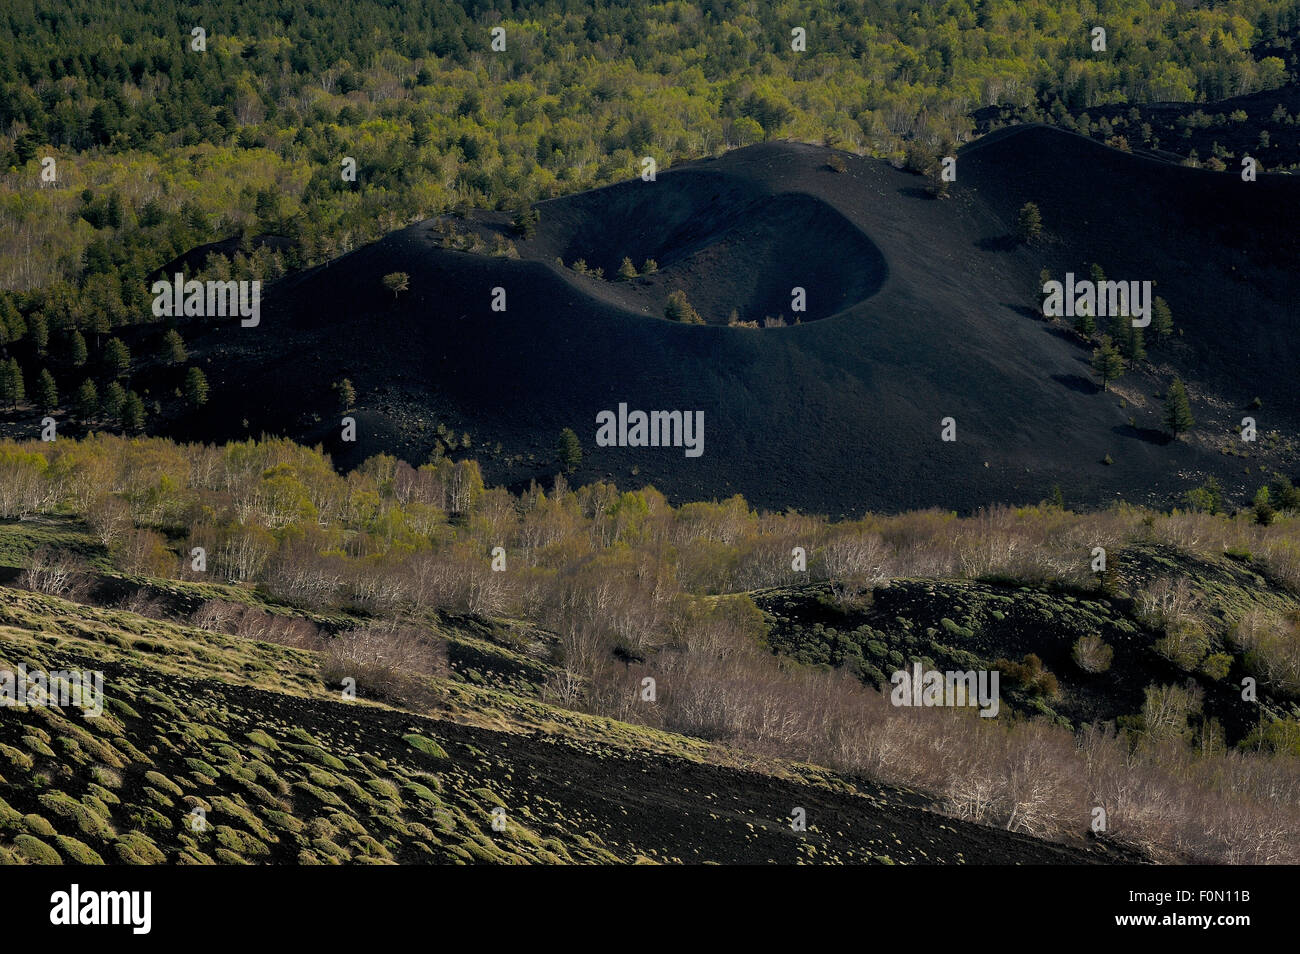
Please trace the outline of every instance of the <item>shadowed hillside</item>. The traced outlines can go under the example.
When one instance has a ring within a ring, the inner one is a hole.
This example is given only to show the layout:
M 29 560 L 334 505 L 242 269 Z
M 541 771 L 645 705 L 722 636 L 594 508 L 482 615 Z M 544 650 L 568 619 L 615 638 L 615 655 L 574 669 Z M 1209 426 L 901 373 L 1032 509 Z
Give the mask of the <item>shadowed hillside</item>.
M 931 199 L 920 178 L 880 162 L 845 156 L 842 174 L 828 166 L 831 150 L 789 143 L 757 146 L 608 188 L 542 204 L 536 236 L 514 239 L 520 258 L 445 250 L 428 222 L 275 285 L 257 330 L 226 323 L 186 333 L 213 386 L 209 405 L 170 428 L 177 437 L 219 439 L 271 431 L 322 443 L 344 464 L 384 450 L 419 462 L 435 444 L 439 423 L 470 435 L 489 480 L 517 483 L 554 474 L 556 435 L 571 426 L 584 446 L 577 478 L 650 481 L 677 500 L 742 493 L 759 504 L 840 514 L 938 505 L 966 510 L 996 500 L 1037 500 L 1059 483 L 1068 503 L 1101 503 L 1118 497 L 1162 503 L 1215 472 L 1230 491 L 1254 490 L 1261 468 L 1287 470 L 1293 454 L 1286 440 L 1244 445 L 1234 437 L 1248 400 L 1261 396 L 1260 431 L 1293 426 L 1297 409 L 1281 370 L 1291 365 L 1296 240 L 1275 214 L 1298 193 L 1291 179 L 1266 176 L 1254 183 L 1123 154 L 1044 126 L 993 133 L 962 153 L 951 199 Z M 1151 280 L 1173 308 L 1177 332 L 1104 394 L 1089 369 L 1090 348 L 1063 325 L 1037 315 L 1039 269 L 1084 274 L 1095 261 L 1115 279 Z M 622 402 L 632 408 L 702 410 L 706 420 L 704 456 L 688 460 L 679 448 L 597 448 L 595 415 Z M 678 325 L 660 317 L 668 292 L 681 289 L 709 323 L 790 313 L 790 288 L 806 288 L 809 318 L 800 326 L 759 329 Z M 1161 435 L 1161 396 L 1175 371 L 1188 380 L 1198 429 L 1172 444 Z M 357 387 L 358 441 L 339 442 L 339 405 L 330 385 L 344 377 Z M 1030 246 L 1012 238 L 1017 208 L 1029 199 L 1042 208 L 1046 236 Z M 661 269 L 650 277 L 621 281 L 614 272 L 624 257 L 657 260 Z M 393 296 L 380 278 L 396 270 L 410 274 L 409 291 Z M 605 269 L 602 280 L 556 264 L 556 257 Z M 505 229 L 499 216 L 470 218 L 469 230 Z M 940 442 L 941 418 L 957 420 L 957 442 Z M 505 289 L 507 312 L 491 311 L 492 288 Z

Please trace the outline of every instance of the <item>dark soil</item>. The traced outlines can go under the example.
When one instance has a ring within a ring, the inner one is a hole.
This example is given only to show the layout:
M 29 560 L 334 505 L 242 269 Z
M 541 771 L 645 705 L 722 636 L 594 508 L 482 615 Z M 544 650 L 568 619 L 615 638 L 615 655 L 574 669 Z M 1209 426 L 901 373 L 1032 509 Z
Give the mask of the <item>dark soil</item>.
M 1171 501 L 1213 472 L 1238 499 L 1261 483 L 1261 470 L 1294 470 L 1290 440 L 1239 441 L 1235 433 L 1246 413 L 1257 418 L 1261 432 L 1292 433 L 1300 407 L 1288 374 L 1297 362 L 1300 239 L 1278 210 L 1296 205 L 1300 183 L 1281 175 L 1243 184 L 1237 174 L 1193 170 L 1121 152 L 1046 126 L 993 132 L 961 152 L 951 198 L 930 199 L 920 178 L 880 162 L 846 156 L 843 174 L 829 168 L 826 148 L 773 142 L 660 172 L 656 183 L 633 181 L 539 205 L 542 223 L 516 259 L 445 250 L 425 223 L 274 286 L 255 330 L 228 321 L 185 335 L 213 390 L 204 410 L 161 422 L 177 438 L 219 440 L 274 433 L 325 446 L 345 466 L 382 451 L 422 463 L 437 440 L 438 423 L 468 434 L 489 481 L 519 486 L 556 473 L 555 439 L 565 426 L 579 434 L 585 456 L 573 482 L 612 478 L 623 485 L 654 484 L 676 501 L 742 494 L 759 505 L 840 515 L 935 506 L 965 511 L 996 501 L 1037 502 L 1059 485 L 1070 505 Z M 1152 361 L 1119 381 L 1125 397 L 1091 386 L 1090 350 L 1065 327 L 1037 316 L 1039 269 L 1084 274 L 1095 261 L 1114 279 L 1154 281 L 1173 309 L 1177 331 L 1171 343 L 1148 343 Z M 680 448 L 597 448 L 595 415 L 622 402 L 632 409 L 704 411 L 705 454 L 687 459 Z M 1188 438 L 1171 442 L 1161 435 L 1161 394 L 1175 371 L 1187 379 L 1199 428 Z M 791 287 L 806 288 L 809 310 L 800 326 L 760 329 L 718 327 L 734 307 L 746 321 L 790 312 Z M 346 376 L 357 387 L 358 440 L 343 444 L 334 383 Z M 1041 207 L 1047 235 L 1032 246 L 1011 239 L 1018 208 L 1031 199 Z M 713 326 L 679 326 L 660 317 L 667 293 L 679 288 Z M 623 257 L 658 259 L 660 273 L 627 283 L 614 274 Z M 380 285 L 384 273 L 409 272 L 410 290 L 395 298 Z M 555 265 L 556 256 L 604 268 L 603 281 Z M 489 309 L 494 287 L 507 290 L 507 312 Z M 957 420 L 957 442 L 939 440 L 946 416 Z M 1263 410 L 1243 410 L 1258 395 Z

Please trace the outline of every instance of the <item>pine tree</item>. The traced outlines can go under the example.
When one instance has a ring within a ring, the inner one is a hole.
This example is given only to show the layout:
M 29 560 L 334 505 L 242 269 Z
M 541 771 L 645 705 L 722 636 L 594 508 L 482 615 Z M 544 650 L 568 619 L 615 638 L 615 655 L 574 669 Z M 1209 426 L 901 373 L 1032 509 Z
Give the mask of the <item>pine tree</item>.
M 0 345 L 20 340 L 26 330 L 21 314 L 7 295 L 0 294 Z
M 1122 358 L 1107 335 L 1103 335 L 1099 340 L 1098 347 L 1094 352 L 1092 360 L 1092 367 L 1101 379 L 1103 384 L 1103 390 L 1107 390 L 1109 382 L 1120 377 L 1124 369 Z
M 334 388 L 338 393 L 340 405 L 340 409 L 346 412 L 354 407 L 356 400 L 356 391 L 350 379 L 345 378 L 335 383 Z
M 1173 332 L 1173 321 L 1171 311 L 1166 301 L 1160 297 L 1156 297 L 1153 302 L 1152 313 L 1152 327 L 1160 339 L 1168 338 Z
M 10 361 L 0 360 L 0 401 L 7 406 L 14 406 L 17 402 L 14 396 L 14 382 L 16 374 Z
M 1096 324 L 1092 316 L 1091 309 L 1085 305 L 1077 308 L 1074 323 L 1075 330 L 1086 337 L 1091 337 L 1096 331 Z
M 74 330 L 71 336 L 69 344 L 69 358 L 74 367 L 81 367 L 86 363 L 88 356 L 87 347 L 85 339 L 81 332 Z
M 107 372 L 114 378 L 121 378 L 126 376 L 129 371 L 131 363 L 131 356 L 128 348 L 119 338 L 113 337 L 106 343 L 104 350 L 104 362 Z
M 145 419 L 145 410 L 142 399 L 136 392 L 130 391 L 127 395 L 122 410 L 122 424 L 125 430 L 138 430 L 143 427 Z
M 9 371 L 9 390 L 8 394 L 10 406 L 16 407 L 24 403 L 26 399 L 26 392 L 23 371 L 15 358 L 11 358 L 8 363 Z
M 665 309 L 665 317 L 673 321 L 690 324 L 704 324 L 703 320 L 689 303 L 684 291 L 678 290 L 671 293 L 668 297 Z
M 1037 205 L 1032 202 L 1026 202 L 1019 211 L 1017 221 L 1017 234 L 1021 242 L 1027 242 L 1035 240 L 1042 235 L 1042 222 L 1041 213 Z
M 582 451 L 580 442 L 575 432 L 569 428 L 565 428 L 560 435 L 558 446 L 559 463 L 566 473 L 571 473 L 582 463 Z
M 47 320 L 42 311 L 36 311 L 30 315 L 27 322 L 28 336 L 31 340 L 38 355 L 44 356 L 47 350 L 49 334 Z
M 126 393 L 122 386 L 116 381 L 112 381 L 106 386 L 102 404 L 102 411 L 105 418 L 116 423 L 121 420 L 126 401 Z
M 58 392 L 55 380 L 48 369 L 43 369 L 38 378 L 35 396 L 37 407 L 42 411 L 54 411 L 58 406 Z
M 384 275 L 382 281 L 384 287 L 393 292 L 395 301 L 400 293 L 409 290 L 409 274 L 404 272 L 395 272 Z
M 176 329 L 169 329 L 165 334 L 160 351 L 160 355 L 164 361 L 170 365 L 178 365 L 184 363 L 188 358 L 188 353 L 184 343 L 182 337 Z
M 1167 392 L 1164 404 L 1164 412 L 1163 421 L 1175 438 L 1192 428 L 1195 424 L 1191 411 L 1184 385 L 1180 378 L 1175 377 Z
M 97 388 L 92 380 L 86 378 L 79 388 L 76 401 L 76 412 L 79 419 L 84 422 L 88 422 L 96 417 L 99 411 L 99 405 Z
M 1144 329 L 1133 324 L 1131 319 L 1124 319 L 1121 326 L 1121 332 L 1119 345 L 1121 352 L 1131 365 L 1146 358 L 1144 338 Z
M 630 257 L 624 257 L 618 271 L 618 275 L 625 280 L 630 280 L 635 278 L 639 275 Z
M 186 374 L 184 386 L 185 399 L 193 407 L 200 407 L 206 403 L 208 399 L 209 386 L 203 371 L 197 367 L 190 367 Z
M 530 239 L 535 235 L 540 216 L 538 210 L 532 206 L 517 213 L 513 221 L 513 227 L 517 234 L 525 239 Z

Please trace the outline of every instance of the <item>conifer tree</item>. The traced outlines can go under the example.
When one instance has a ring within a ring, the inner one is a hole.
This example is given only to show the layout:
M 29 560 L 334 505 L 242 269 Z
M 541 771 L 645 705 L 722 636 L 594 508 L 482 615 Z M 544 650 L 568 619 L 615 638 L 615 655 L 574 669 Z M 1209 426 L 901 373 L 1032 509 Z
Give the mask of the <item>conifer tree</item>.
M 1183 382 L 1177 376 L 1171 384 L 1165 397 L 1163 421 L 1175 438 L 1192 428 L 1195 424 Z
M 76 402 L 76 412 L 79 419 L 84 422 L 90 421 L 96 417 L 99 411 L 99 405 L 97 388 L 92 380 L 85 379 L 78 390 Z
M 35 395 L 35 403 L 41 411 L 52 411 L 58 407 L 58 392 L 55 380 L 48 369 L 43 369 L 38 377 Z
M 1109 382 L 1120 377 L 1124 369 L 1123 360 L 1108 336 L 1103 335 L 1100 339 L 1092 359 L 1092 367 L 1101 379 L 1103 384 L 1103 390 L 1107 390 Z

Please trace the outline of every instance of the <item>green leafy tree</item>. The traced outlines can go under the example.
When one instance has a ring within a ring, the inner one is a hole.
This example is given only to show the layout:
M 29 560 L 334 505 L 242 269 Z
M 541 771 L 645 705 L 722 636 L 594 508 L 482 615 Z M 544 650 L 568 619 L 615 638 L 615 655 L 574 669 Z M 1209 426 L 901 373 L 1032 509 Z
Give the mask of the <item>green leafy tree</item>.
M 1037 204 L 1031 201 L 1024 204 L 1019 211 L 1017 219 L 1017 236 L 1021 242 L 1032 242 L 1041 236 L 1043 228 L 1041 213 Z
M 1188 506 L 1193 509 L 1216 515 L 1222 507 L 1222 490 L 1217 478 L 1210 476 L 1203 486 L 1188 491 L 1185 496 Z
M 1164 403 L 1163 422 L 1175 438 L 1192 428 L 1195 424 L 1184 385 L 1180 378 L 1175 377 L 1167 392 Z
M 1275 473 L 1269 484 L 1270 499 L 1278 509 L 1285 511 L 1300 511 L 1300 488 L 1296 488 L 1290 478 L 1284 475 Z
M 573 473 L 582 461 L 582 451 L 580 442 L 575 432 L 569 428 L 564 428 L 561 433 L 558 444 L 558 454 L 560 465 L 566 473 Z
M 1270 492 L 1268 486 L 1263 486 L 1258 489 L 1253 499 L 1252 506 L 1256 523 L 1266 527 L 1272 523 L 1276 513 L 1271 501 Z
M 630 257 L 624 257 L 618 271 L 618 275 L 625 280 L 630 280 L 638 277 L 637 271 Z
M 197 367 L 191 367 L 187 370 L 184 385 L 184 392 L 187 403 L 196 408 L 204 405 L 208 401 L 209 386 L 203 371 Z
M 79 388 L 77 394 L 75 408 L 78 418 L 85 423 L 93 419 L 99 414 L 99 402 L 97 389 L 93 381 L 89 379 L 85 379 Z
M 647 258 L 643 263 L 641 271 L 641 275 L 648 275 L 656 273 L 658 269 L 657 261 L 651 258 Z
M 1107 390 L 1109 383 L 1122 375 L 1124 368 L 1122 357 L 1114 346 L 1109 336 L 1104 335 L 1099 339 L 1098 346 L 1094 351 L 1091 364 L 1094 371 L 1102 381 L 1103 390 Z
M 393 272 L 383 276 L 382 282 L 385 288 L 392 292 L 395 300 L 400 292 L 406 292 L 409 288 L 409 274 L 404 272 Z

